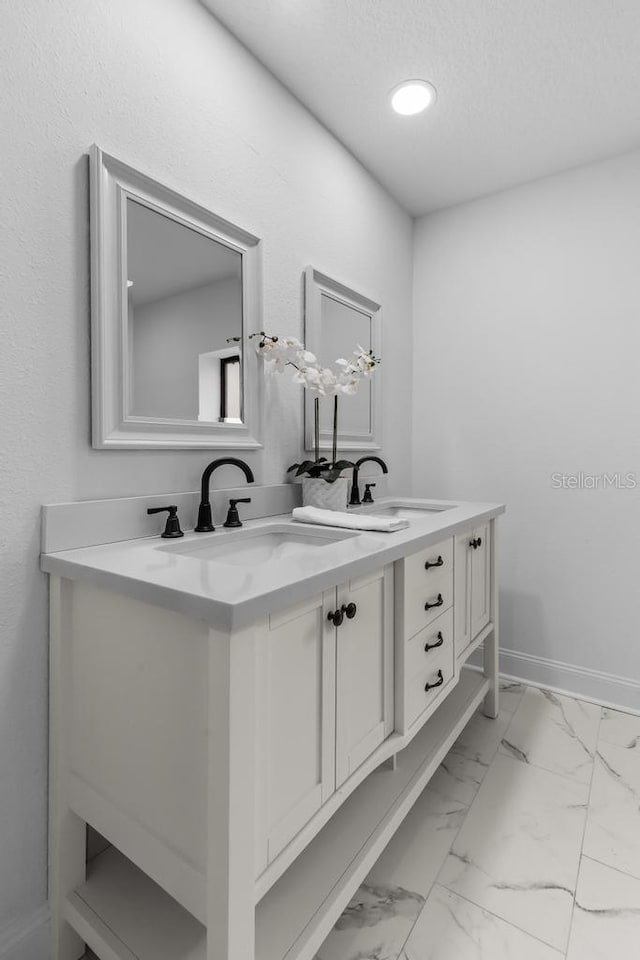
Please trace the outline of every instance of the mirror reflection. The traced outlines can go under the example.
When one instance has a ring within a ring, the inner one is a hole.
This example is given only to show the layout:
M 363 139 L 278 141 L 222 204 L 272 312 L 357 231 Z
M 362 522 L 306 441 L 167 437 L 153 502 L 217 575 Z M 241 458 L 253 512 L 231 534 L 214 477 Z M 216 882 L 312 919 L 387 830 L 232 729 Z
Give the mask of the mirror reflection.
M 127 250 L 126 271 L 128 328 L 128 414 L 134 417 L 226 423 L 242 423 L 242 368 L 239 344 L 229 344 L 229 338 L 241 338 L 243 321 L 242 254 L 200 232 L 137 201 L 127 198 L 126 216 Z
M 366 296 L 308 265 L 305 271 L 305 340 L 307 349 L 316 355 L 323 366 L 333 368 L 337 359 L 350 360 L 358 345 L 380 359 L 381 323 L 381 305 Z M 342 450 L 372 450 L 381 448 L 380 413 L 381 397 L 379 377 L 362 378 L 355 394 L 340 394 L 337 437 Z M 333 429 L 333 404 L 330 398 L 320 400 L 320 449 L 331 449 Z M 305 391 L 305 446 L 307 450 L 315 450 L 314 404 L 309 391 Z
M 366 350 L 373 350 L 372 316 L 347 303 L 323 292 L 320 301 L 321 345 L 318 357 L 323 366 L 333 367 L 337 358 L 349 358 L 358 344 Z M 340 432 L 348 435 L 366 434 L 372 431 L 371 381 L 363 381 L 356 394 L 340 396 Z M 322 432 L 330 433 L 332 429 L 333 403 L 330 399 L 320 399 L 320 427 Z

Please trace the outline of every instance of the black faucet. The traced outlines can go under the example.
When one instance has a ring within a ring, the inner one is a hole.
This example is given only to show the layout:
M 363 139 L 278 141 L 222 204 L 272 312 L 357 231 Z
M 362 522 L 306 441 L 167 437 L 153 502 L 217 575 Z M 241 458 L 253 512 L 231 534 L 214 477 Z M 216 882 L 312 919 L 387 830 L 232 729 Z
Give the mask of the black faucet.
M 353 470 L 351 491 L 349 503 L 350 506 L 357 506 L 361 504 L 358 482 L 359 476 L 359 468 L 366 462 L 371 461 L 379 464 L 384 474 L 388 474 L 388 468 L 385 462 L 379 457 L 371 455 L 360 458 L 354 465 Z
M 250 467 L 243 461 L 236 458 L 229 457 L 227 458 L 222 458 L 212 461 L 205 469 L 202 476 L 201 487 L 201 501 L 199 507 L 197 524 L 194 528 L 195 532 L 211 532 L 215 529 L 212 522 L 212 514 L 209 493 L 210 478 L 214 470 L 223 465 L 234 465 L 241 469 L 244 473 L 248 483 L 254 483 L 254 476 Z

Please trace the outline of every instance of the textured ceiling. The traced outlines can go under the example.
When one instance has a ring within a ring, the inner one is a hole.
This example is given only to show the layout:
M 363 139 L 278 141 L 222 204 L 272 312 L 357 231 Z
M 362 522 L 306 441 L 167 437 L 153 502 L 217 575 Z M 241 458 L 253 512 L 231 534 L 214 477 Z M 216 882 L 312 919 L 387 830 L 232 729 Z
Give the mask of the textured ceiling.
M 203 4 L 353 152 L 384 186 L 413 214 L 420 214 L 640 146 L 640 0 L 200 0 Z M 401 80 L 414 77 L 430 80 L 438 89 L 437 105 L 421 117 L 405 118 L 391 113 L 387 92 Z

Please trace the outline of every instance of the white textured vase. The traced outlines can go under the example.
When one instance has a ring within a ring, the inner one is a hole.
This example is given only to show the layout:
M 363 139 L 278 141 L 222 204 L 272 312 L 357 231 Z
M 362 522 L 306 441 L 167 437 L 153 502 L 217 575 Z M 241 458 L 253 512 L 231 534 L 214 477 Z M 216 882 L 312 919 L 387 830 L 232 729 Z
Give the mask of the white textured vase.
M 340 511 L 345 511 L 347 507 L 348 479 L 340 477 L 332 484 L 321 478 L 306 478 L 302 479 L 303 495 L 303 505 L 324 509 Z

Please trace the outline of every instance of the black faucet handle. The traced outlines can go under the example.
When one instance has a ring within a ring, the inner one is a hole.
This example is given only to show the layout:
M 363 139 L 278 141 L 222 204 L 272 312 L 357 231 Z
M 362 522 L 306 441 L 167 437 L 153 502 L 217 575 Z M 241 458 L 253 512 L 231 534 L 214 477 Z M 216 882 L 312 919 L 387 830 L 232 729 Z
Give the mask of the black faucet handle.
M 371 488 L 376 486 L 376 483 L 365 483 L 365 492 L 362 501 L 364 503 L 374 503 L 373 497 L 371 493 Z
M 180 526 L 179 519 L 177 513 L 177 505 L 169 505 L 163 507 L 147 508 L 147 514 L 152 515 L 167 511 L 168 515 L 164 531 L 161 535 L 162 538 L 179 538 L 184 536 Z
M 240 519 L 236 504 L 241 503 L 251 503 L 251 498 L 233 498 L 229 500 L 229 507 L 227 517 L 223 527 L 232 527 L 237 528 L 243 525 Z

